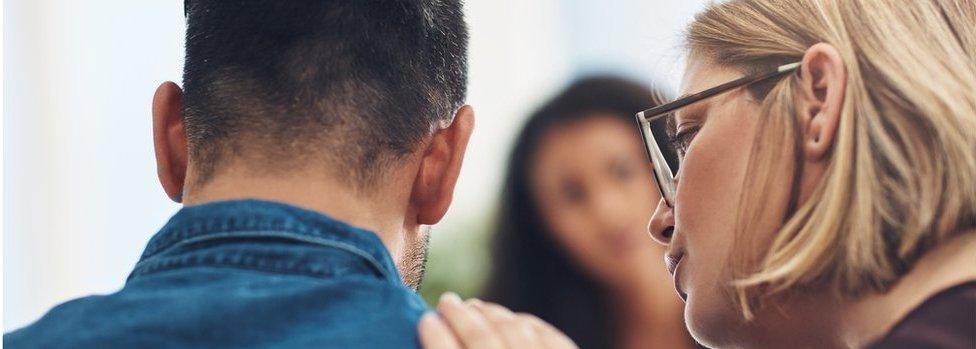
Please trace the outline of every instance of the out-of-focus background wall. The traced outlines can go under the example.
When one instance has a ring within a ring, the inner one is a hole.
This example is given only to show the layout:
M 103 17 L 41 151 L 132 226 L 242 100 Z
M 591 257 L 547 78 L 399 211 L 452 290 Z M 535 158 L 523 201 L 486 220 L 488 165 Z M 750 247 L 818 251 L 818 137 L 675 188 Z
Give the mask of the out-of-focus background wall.
M 25 326 L 54 305 L 79 296 L 112 292 L 120 288 L 149 238 L 179 206 L 167 200 L 156 179 L 151 136 L 150 103 L 154 89 L 165 80 L 181 81 L 184 23 L 182 1 L 64 0 L 5 0 L 3 6 L 3 312 L 3 332 Z M 467 0 L 466 12 L 471 32 L 469 98 L 477 113 L 476 127 L 451 211 L 442 224 L 434 228 L 428 274 L 422 292 L 428 300 L 448 288 L 469 296 L 477 293 L 488 266 L 487 239 L 510 143 L 527 113 L 573 79 L 596 73 L 615 73 L 672 91 L 676 90 L 682 64 L 680 35 L 685 24 L 704 6 L 705 0 L 543 0 L 521 1 Z

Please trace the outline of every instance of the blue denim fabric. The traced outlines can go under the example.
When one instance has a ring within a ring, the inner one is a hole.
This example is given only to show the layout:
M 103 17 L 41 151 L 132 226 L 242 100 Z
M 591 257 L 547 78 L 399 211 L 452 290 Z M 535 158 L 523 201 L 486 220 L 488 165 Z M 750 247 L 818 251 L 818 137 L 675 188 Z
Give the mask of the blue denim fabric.
M 243 199 L 183 208 L 152 238 L 123 288 L 114 294 L 80 298 L 57 306 L 32 325 L 4 335 L 4 347 L 11 348 L 231 348 L 251 347 L 274 348 L 417 348 L 416 324 L 427 307 L 418 295 L 404 286 L 390 256 L 378 237 L 371 232 L 352 227 L 318 213 L 278 203 Z

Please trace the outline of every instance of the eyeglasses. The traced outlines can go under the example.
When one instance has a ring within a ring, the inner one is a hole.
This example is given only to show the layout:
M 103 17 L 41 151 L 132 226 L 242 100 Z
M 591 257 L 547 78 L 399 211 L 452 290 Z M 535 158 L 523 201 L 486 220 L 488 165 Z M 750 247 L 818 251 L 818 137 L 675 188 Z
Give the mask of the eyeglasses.
M 672 142 L 669 135 L 663 135 L 668 139 L 657 140 L 652 132 L 652 122 L 665 120 L 667 116 L 678 109 L 711 97 L 745 86 L 784 76 L 798 69 L 800 62 L 796 62 L 779 66 L 774 70 L 767 72 L 746 76 L 678 99 L 643 111 L 636 114 L 636 119 L 647 154 L 652 163 L 658 188 L 667 205 L 673 208 L 676 192 L 675 177 L 679 169 L 680 161 L 673 161 L 669 165 L 661 149 L 670 149 Z

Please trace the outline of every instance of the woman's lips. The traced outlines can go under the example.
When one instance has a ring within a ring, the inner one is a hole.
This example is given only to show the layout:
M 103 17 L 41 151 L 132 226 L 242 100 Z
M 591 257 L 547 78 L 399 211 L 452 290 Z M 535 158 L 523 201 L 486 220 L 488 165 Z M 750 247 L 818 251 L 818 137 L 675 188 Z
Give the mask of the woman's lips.
M 668 253 L 665 257 L 665 261 L 668 271 L 672 276 L 675 289 L 679 296 L 683 301 L 687 301 L 687 294 L 682 291 L 680 284 L 680 272 L 681 262 L 683 259 L 683 253 L 675 254 Z

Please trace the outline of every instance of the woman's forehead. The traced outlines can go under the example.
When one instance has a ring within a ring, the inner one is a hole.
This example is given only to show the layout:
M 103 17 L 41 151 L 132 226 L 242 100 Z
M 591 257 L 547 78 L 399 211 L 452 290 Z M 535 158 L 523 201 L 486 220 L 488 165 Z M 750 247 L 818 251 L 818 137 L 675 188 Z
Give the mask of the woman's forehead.
M 741 77 L 742 73 L 733 68 L 712 63 L 707 60 L 690 59 L 686 67 L 681 84 L 681 98 L 696 93 L 706 90 Z M 714 96 L 709 98 L 677 110 L 673 115 L 673 118 L 679 119 L 685 114 L 694 110 L 699 111 L 703 108 L 707 108 L 710 102 L 717 98 L 724 98 L 721 96 Z
M 552 174 L 560 171 L 556 170 L 576 168 L 594 163 L 602 163 L 608 158 L 615 158 L 623 154 L 633 153 L 643 157 L 640 139 L 632 129 L 633 125 L 614 115 L 595 114 L 590 117 L 553 128 L 544 133 L 538 147 L 533 155 L 533 165 L 530 169 L 531 173 Z
M 742 73 L 733 68 L 712 63 L 706 60 L 696 59 L 689 59 L 689 60 L 684 72 L 680 88 L 681 96 L 685 96 L 702 91 L 741 77 Z

